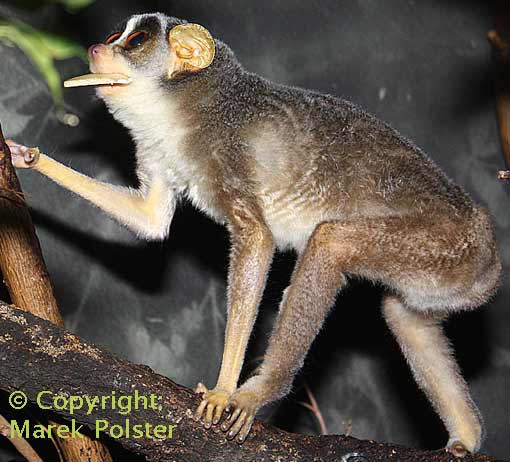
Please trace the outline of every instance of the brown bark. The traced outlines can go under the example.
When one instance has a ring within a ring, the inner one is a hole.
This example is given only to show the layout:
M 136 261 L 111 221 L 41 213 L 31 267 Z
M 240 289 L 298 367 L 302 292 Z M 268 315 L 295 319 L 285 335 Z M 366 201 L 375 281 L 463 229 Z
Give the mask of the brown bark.
M 12 302 L 16 305 L 63 328 L 63 320 L 58 309 L 35 230 L 25 203 L 19 182 L 11 162 L 10 151 L 6 144 L 0 126 L 0 268 Z M 107 462 L 111 460 L 108 450 L 102 446 L 99 442 L 90 440 L 69 440 L 59 439 L 58 443 L 66 461 L 73 462 Z
M 498 178 L 502 180 L 510 180 L 510 55 L 510 7 L 507 0 L 495 0 L 495 7 L 496 29 L 489 32 L 488 37 L 493 47 L 493 53 L 495 64 L 496 108 L 500 132 L 500 137 L 504 160 L 505 170 L 498 171 Z
M 24 438 L 12 438 L 11 441 L 21 455 L 29 462 L 38 462 L 42 460 L 40 456 L 37 453 Z M 5 437 L 10 438 L 11 432 L 11 427 L 8 421 L 2 416 L 0 416 L 0 434 Z
M 122 436 L 115 441 L 132 452 L 144 455 L 152 462 L 204 462 L 208 461 L 223 462 L 313 462 L 357 462 L 396 461 L 451 462 L 460 460 L 443 450 L 424 451 L 343 436 L 315 436 L 291 434 L 257 421 L 243 446 L 226 439 L 224 433 L 205 429 L 191 417 L 201 399 L 191 391 L 152 371 L 148 367 L 134 364 L 118 358 L 94 345 L 87 343 L 74 335 L 32 315 L 0 302 L 0 387 L 8 391 L 22 390 L 33 404 L 41 390 L 77 397 L 116 396 L 133 396 L 135 390 L 143 397 L 157 396 L 155 409 L 141 407 L 125 415 L 112 408 L 111 402 L 89 414 L 86 409 L 74 409 L 72 417 L 67 409 L 54 411 L 65 418 L 74 418 L 77 424 L 84 424 L 94 435 L 97 419 L 106 419 L 110 426 L 117 425 L 125 427 L 127 419 L 132 429 L 134 425 L 176 425 L 172 438 L 154 439 Z M 487 455 L 465 456 L 464 462 L 495 461 Z M 52 395 L 47 394 L 39 401 L 45 406 L 52 406 Z

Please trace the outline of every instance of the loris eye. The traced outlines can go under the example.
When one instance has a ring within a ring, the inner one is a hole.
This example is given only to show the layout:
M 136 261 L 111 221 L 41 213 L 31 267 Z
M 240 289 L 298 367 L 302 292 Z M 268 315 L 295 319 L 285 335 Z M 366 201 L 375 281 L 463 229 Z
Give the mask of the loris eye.
M 122 34 L 121 32 L 114 32 L 105 39 L 104 44 L 108 45 L 109 44 L 117 40 Z
M 141 31 L 137 31 L 129 35 L 125 43 L 124 49 L 129 50 L 130 50 L 137 47 L 142 45 L 147 40 L 148 36 L 149 35 L 145 32 Z

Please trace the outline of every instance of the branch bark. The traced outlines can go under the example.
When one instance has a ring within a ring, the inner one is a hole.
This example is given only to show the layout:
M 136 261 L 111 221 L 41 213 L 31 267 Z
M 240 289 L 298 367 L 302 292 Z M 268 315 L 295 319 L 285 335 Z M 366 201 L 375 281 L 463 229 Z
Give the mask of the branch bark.
M 21 455 L 29 462 L 38 462 L 42 460 L 40 456 L 37 453 L 24 438 L 13 438 L 11 440 L 13 444 Z M 8 421 L 2 416 L 0 416 L 0 434 L 6 438 L 10 438 L 11 433 L 12 429 Z
M 0 126 L 0 268 L 12 302 L 21 308 L 30 312 L 63 328 L 64 323 L 58 308 L 33 224 L 24 200 L 22 191 L 14 169 L 11 162 L 10 151 L 6 143 Z M 71 462 L 107 462 L 112 459 L 108 451 L 99 441 L 85 440 L 71 440 L 57 439 L 65 460 Z
M 68 409 L 53 410 L 59 415 L 84 425 L 95 435 L 97 420 L 107 420 L 110 430 L 115 425 L 125 428 L 128 422 L 130 427 L 152 425 L 175 425 L 172 438 L 155 439 L 120 436 L 116 441 L 130 451 L 144 455 L 152 462 L 202 462 L 206 461 L 251 462 L 297 461 L 348 462 L 388 461 L 409 462 L 452 462 L 458 459 L 445 451 L 423 451 L 342 436 L 316 436 L 292 434 L 256 421 L 251 433 L 243 445 L 227 440 L 222 432 L 207 430 L 193 419 L 193 412 L 201 399 L 193 392 L 153 372 L 150 368 L 120 359 L 107 352 L 48 322 L 0 301 L 0 387 L 6 391 L 23 390 L 31 403 L 35 403 L 39 394 L 41 406 L 53 406 L 53 393 L 69 397 L 133 396 L 136 389 L 140 397 L 157 396 L 154 408 L 133 410 L 124 416 L 119 411 L 119 405 L 114 410 L 110 399 L 103 407 L 88 414 L 87 408 L 74 409 L 72 416 Z M 495 461 L 486 455 L 466 456 L 464 462 Z M 41 396 L 43 390 L 49 392 Z

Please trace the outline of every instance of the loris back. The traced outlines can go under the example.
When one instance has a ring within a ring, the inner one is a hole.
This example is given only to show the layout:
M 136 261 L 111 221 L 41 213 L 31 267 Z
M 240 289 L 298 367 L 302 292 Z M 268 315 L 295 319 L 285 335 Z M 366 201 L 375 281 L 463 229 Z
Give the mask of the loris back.
M 225 197 L 228 203 L 237 194 L 250 195 L 260 208 L 280 248 L 293 247 L 300 252 L 317 224 L 327 220 L 350 220 L 365 217 L 380 217 L 424 214 L 440 219 L 454 220 L 461 215 L 470 215 L 476 206 L 462 189 L 448 178 L 427 155 L 389 126 L 351 103 L 340 98 L 299 88 L 276 84 L 245 70 L 226 46 L 217 40 L 217 68 L 192 77 L 193 81 L 167 83 L 178 108 L 180 123 L 187 133 L 181 141 L 180 149 L 191 174 L 182 182 L 182 189 L 201 209 L 222 220 Z M 170 169 L 174 176 L 173 159 Z

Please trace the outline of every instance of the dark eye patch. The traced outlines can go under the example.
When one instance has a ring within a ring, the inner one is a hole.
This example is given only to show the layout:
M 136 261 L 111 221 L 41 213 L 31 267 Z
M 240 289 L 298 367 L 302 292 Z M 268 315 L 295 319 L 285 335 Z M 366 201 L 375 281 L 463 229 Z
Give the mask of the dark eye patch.
M 108 45 L 118 39 L 122 34 L 121 32 L 114 32 L 105 39 L 104 44 Z
M 136 31 L 129 35 L 126 40 L 124 47 L 126 50 L 130 50 L 140 46 L 144 44 L 147 41 L 148 37 L 148 33 L 144 31 Z

